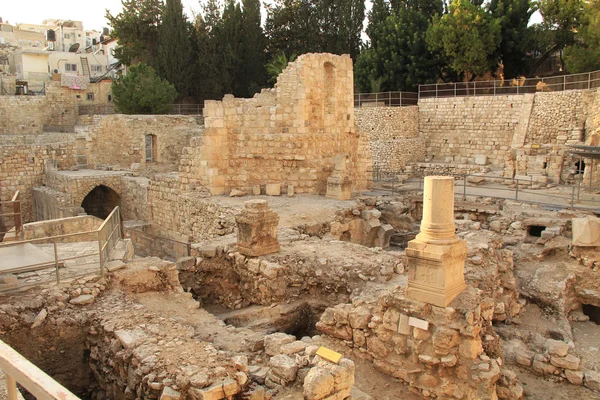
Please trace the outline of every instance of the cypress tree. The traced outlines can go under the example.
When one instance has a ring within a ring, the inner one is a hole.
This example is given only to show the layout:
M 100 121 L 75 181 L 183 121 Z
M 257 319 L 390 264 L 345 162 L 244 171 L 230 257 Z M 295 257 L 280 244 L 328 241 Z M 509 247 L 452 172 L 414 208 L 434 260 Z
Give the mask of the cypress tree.
M 260 90 L 265 84 L 266 78 L 265 68 L 266 58 L 265 54 L 266 40 L 261 25 L 260 0 L 242 0 L 243 10 L 242 9 L 241 44 L 241 51 L 242 69 L 240 77 L 238 92 L 242 96 L 247 97 L 251 96 Z
M 167 0 L 163 13 L 162 23 L 159 29 L 159 40 L 157 66 L 159 76 L 173 84 L 181 97 L 189 96 L 189 90 L 191 79 L 191 51 L 189 27 L 186 16 L 183 12 L 183 8 L 181 0 Z

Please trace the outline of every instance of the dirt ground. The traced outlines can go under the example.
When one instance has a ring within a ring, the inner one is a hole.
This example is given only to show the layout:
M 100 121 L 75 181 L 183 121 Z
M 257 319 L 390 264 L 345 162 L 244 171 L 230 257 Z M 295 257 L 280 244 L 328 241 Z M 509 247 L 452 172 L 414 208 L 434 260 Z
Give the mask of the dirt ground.
M 517 374 L 519 383 L 523 386 L 526 400 L 600 400 L 600 394 L 592 391 L 582 386 L 577 386 L 561 382 L 555 382 L 541 378 L 540 377 L 521 368 L 510 368 Z
M 292 197 L 287 197 L 287 195 L 277 196 L 270 196 L 263 195 L 259 196 L 227 197 L 217 197 L 212 199 L 218 199 L 218 203 L 224 206 L 242 209 L 246 201 L 260 199 L 268 201 L 270 208 L 280 216 L 279 228 L 294 227 L 304 223 L 309 224 L 316 223 L 329 222 L 338 210 L 351 207 L 356 204 L 354 200 L 343 201 L 326 198 L 322 196 L 312 195 L 296 195 Z

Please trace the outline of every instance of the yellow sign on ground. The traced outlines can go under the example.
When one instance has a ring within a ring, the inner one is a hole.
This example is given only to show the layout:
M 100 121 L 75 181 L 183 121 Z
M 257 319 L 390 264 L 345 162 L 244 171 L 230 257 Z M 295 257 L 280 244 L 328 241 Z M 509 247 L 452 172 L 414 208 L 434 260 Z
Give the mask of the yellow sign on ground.
M 329 349 L 322 346 L 317 350 L 316 354 L 323 358 L 336 364 L 338 364 L 341 358 L 342 358 L 342 354 L 336 352 L 330 349 Z

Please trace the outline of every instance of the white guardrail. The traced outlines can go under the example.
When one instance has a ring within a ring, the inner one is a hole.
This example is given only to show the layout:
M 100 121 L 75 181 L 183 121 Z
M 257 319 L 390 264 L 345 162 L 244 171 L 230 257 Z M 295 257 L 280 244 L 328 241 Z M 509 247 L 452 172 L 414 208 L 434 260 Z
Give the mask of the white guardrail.
M 16 400 L 22 398 L 17 388 L 17 382 L 39 400 L 79 400 L 79 398 L 72 393 L 8 345 L 0 340 L 0 368 L 6 376 L 6 382 L 7 396 L 8 400 Z

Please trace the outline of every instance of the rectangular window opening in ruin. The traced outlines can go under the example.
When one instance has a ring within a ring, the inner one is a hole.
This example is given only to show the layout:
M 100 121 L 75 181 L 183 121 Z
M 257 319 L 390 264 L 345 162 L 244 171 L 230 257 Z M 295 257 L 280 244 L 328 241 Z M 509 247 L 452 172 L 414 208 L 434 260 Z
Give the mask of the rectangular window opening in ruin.
M 151 134 L 149 134 L 145 136 L 145 155 L 146 153 L 145 161 L 148 162 L 152 162 L 156 161 L 156 136 Z

